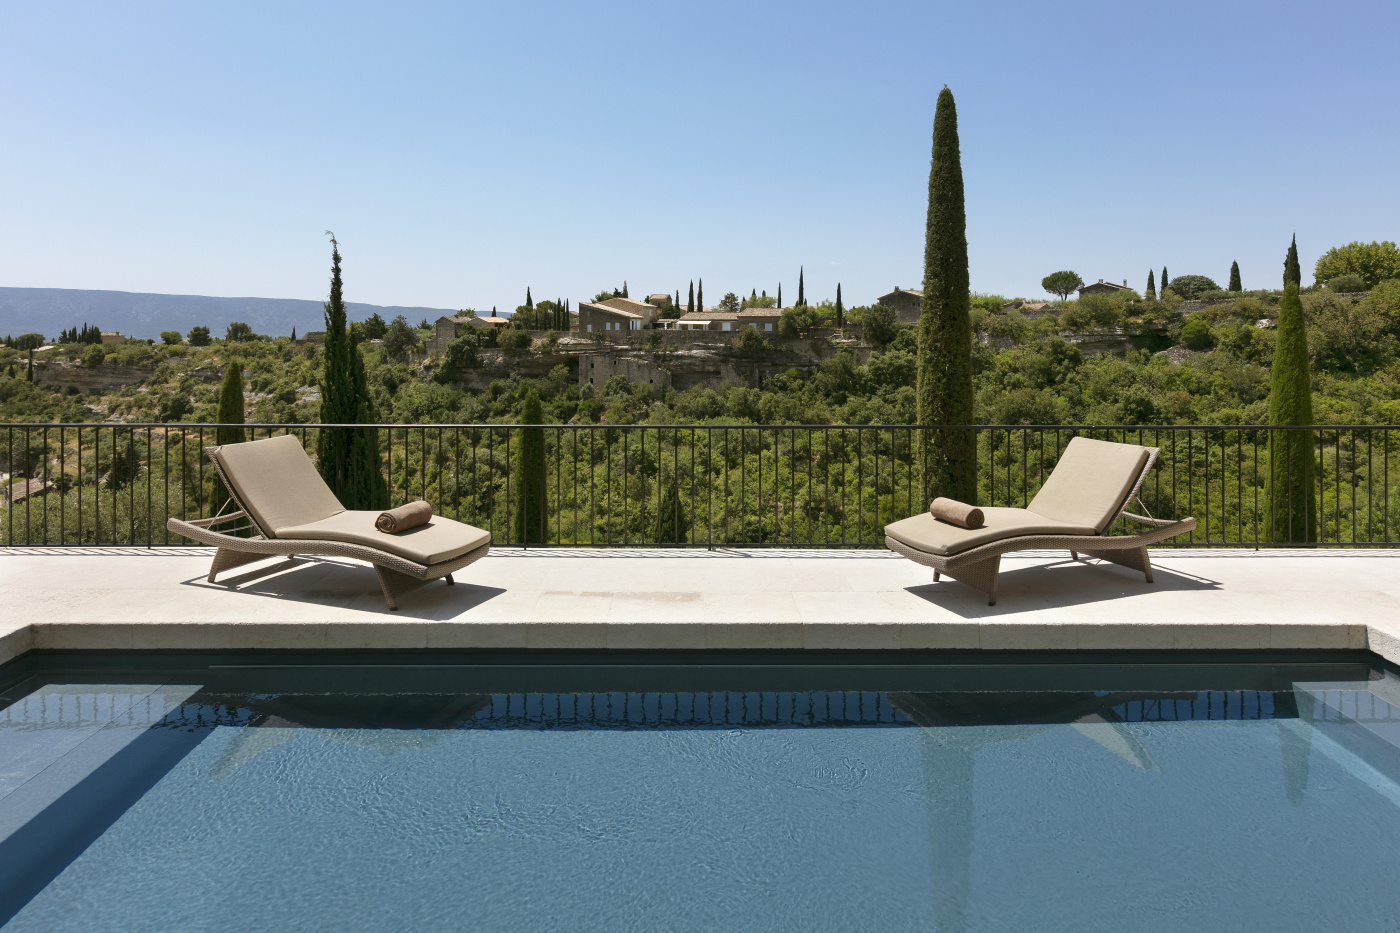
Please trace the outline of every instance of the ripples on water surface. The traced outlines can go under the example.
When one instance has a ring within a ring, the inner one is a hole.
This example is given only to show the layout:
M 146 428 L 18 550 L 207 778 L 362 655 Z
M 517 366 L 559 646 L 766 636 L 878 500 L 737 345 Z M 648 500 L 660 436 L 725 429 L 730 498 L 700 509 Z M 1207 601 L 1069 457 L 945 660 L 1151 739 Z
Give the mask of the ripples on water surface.
M 1376 672 L 1371 680 L 1296 684 L 1292 690 L 1008 692 L 821 692 L 410 694 L 239 694 L 178 685 L 44 684 L 0 712 L 0 884 L 6 884 L 5 931 L 593 931 L 1400 930 L 1399 681 Z

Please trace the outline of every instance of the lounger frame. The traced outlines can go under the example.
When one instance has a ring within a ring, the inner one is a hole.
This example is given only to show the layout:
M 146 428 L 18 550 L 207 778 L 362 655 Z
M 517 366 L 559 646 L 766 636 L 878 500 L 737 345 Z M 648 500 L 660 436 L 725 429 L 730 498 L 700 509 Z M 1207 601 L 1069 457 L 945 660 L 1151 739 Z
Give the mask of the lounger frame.
M 1196 519 L 1164 520 L 1127 512 L 1127 507 L 1138 495 L 1142 485 L 1160 453 L 1160 448 L 1148 447 L 1149 457 L 1122 506 L 1107 527 L 1111 528 L 1114 521 L 1122 519 L 1148 526 L 1148 530 L 1132 534 L 1064 535 L 1026 535 L 1002 539 L 950 555 L 941 556 L 910 547 L 886 535 L 885 543 L 890 550 L 934 570 L 934 581 L 945 575 L 987 593 L 989 606 L 996 606 L 1000 558 L 1006 553 L 1027 550 L 1068 549 L 1076 561 L 1080 554 L 1115 563 L 1144 573 L 1147 583 L 1154 582 L 1147 546 L 1196 529 Z
M 453 573 L 486 556 L 489 552 L 490 542 L 447 561 L 427 566 L 370 546 L 336 541 L 273 537 L 260 527 L 228 481 L 215 454 L 219 448 L 212 445 L 206 449 L 217 476 L 238 510 L 210 518 L 190 520 L 168 519 L 166 525 L 169 531 L 217 548 L 207 579 L 212 584 L 219 573 L 273 556 L 320 555 L 364 560 L 374 566 L 388 609 L 398 611 L 397 598 L 440 578 L 454 585 Z M 244 531 L 256 533 L 246 538 L 235 533 Z M 215 531 L 215 527 L 240 522 L 231 527 Z

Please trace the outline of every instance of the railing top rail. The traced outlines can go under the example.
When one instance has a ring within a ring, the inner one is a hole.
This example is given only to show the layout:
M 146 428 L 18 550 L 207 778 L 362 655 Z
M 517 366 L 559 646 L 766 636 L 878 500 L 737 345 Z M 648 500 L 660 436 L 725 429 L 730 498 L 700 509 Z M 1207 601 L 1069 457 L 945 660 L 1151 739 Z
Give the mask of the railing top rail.
M 984 424 L 962 425 L 872 424 L 702 424 L 686 423 L 664 424 L 562 424 L 552 423 L 529 425 L 513 423 L 484 424 L 480 423 L 415 423 L 333 424 L 309 423 L 123 422 L 0 422 L 0 428 L 141 428 L 202 429 L 226 427 L 255 429 L 390 428 L 439 429 L 509 429 L 527 427 L 540 427 L 577 430 L 668 430 L 692 428 L 719 429 L 743 429 L 826 430 L 835 429 L 868 430 L 968 429 L 972 430 L 1107 431 L 1256 430 L 1383 430 L 1400 429 L 1400 425 L 1376 424 L 1322 424 L 1300 425 L 1226 424 L 1133 425 L 1045 424 Z

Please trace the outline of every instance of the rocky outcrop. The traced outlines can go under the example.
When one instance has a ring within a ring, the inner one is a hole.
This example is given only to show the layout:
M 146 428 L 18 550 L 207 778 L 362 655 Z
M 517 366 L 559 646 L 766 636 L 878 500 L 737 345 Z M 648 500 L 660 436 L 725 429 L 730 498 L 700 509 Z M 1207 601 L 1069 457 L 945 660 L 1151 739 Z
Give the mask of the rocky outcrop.
M 62 360 L 47 360 L 35 362 L 35 383 L 63 389 L 74 388 L 85 394 L 100 393 L 143 382 L 154 374 L 154 367 L 113 365 L 105 364 L 94 367 L 83 366 L 76 363 Z

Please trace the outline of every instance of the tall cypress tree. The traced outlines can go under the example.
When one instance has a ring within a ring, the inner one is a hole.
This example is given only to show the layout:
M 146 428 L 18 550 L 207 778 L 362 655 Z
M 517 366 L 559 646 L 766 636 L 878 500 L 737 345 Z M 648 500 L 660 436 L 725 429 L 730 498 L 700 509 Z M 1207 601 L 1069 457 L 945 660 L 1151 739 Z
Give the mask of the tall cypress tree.
M 934 121 L 926 229 L 925 264 L 918 339 L 917 409 L 920 426 L 963 426 L 972 424 L 974 412 L 971 361 L 970 295 L 964 195 L 955 101 L 947 86 L 939 94 Z M 925 497 L 946 496 L 974 505 L 976 501 L 976 438 L 972 430 L 928 430 L 921 432 L 925 455 Z
M 801 307 L 806 305 L 805 299 L 804 282 L 804 268 L 800 266 L 798 291 L 797 302 L 797 306 Z
M 777 307 L 781 309 L 782 307 L 782 300 L 781 283 L 779 283 L 777 291 Z
M 1154 270 L 1149 269 L 1148 277 L 1145 292 L 1146 298 L 1156 300 L 1157 294 L 1154 276 Z
M 324 306 L 325 328 L 319 417 L 322 425 L 372 423 L 374 414 L 360 355 L 347 323 L 338 241 L 330 234 L 333 250 L 330 295 Z M 349 508 L 387 507 L 387 484 L 379 469 L 377 433 L 374 429 L 322 429 L 317 436 L 317 467 L 323 478 L 342 504 Z
M 230 359 L 226 366 L 221 386 L 216 419 L 221 426 L 216 428 L 215 443 L 219 445 L 243 443 L 247 440 L 246 429 L 240 426 L 245 422 L 242 369 L 240 360 Z M 216 477 L 214 481 L 214 491 L 210 501 L 211 515 L 217 515 L 223 508 L 229 497 L 222 483 Z M 224 425 L 240 425 L 236 427 Z
M 629 298 L 628 286 L 626 280 L 624 280 L 624 283 L 621 297 L 625 298 Z
M 1302 544 L 1314 542 L 1317 536 L 1317 508 L 1314 485 L 1315 471 L 1312 431 L 1280 430 L 1277 426 L 1313 424 L 1308 351 L 1305 320 L 1296 282 L 1287 281 L 1280 305 L 1275 349 L 1270 378 L 1269 423 L 1276 428 L 1270 432 L 1270 492 L 1269 537 L 1272 542 Z
M 1228 290 L 1234 292 L 1242 292 L 1241 278 L 1237 261 L 1232 261 L 1231 271 L 1230 272 Z
M 695 312 L 695 304 L 694 300 L 695 296 L 694 282 L 693 279 L 690 283 L 687 304 L 687 314 Z
M 697 301 L 697 310 L 702 313 L 704 312 L 703 293 L 703 278 L 698 280 L 696 303 Z
M 544 542 L 547 525 L 547 491 L 544 431 L 538 427 L 521 427 L 518 432 L 519 449 L 514 472 L 513 535 L 517 541 L 526 544 Z M 543 422 L 542 408 L 538 394 L 531 388 L 523 401 L 520 419 L 520 425 L 539 425 Z
M 839 327 L 843 326 L 844 312 L 841 290 L 841 284 L 838 282 L 836 293 L 835 313 L 836 317 L 836 326 Z
M 677 289 L 674 295 L 674 307 L 678 309 L 681 307 L 680 303 L 679 294 L 679 290 Z
M 526 308 L 533 310 L 533 306 L 534 307 L 530 289 L 527 285 L 527 295 L 525 303 Z
M 1290 281 L 1301 290 L 1301 276 L 1295 234 L 1290 245 L 1285 261 L 1284 282 L 1285 288 Z
M 355 422 L 358 404 L 354 390 L 351 357 L 352 351 L 342 290 L 341 260 L 336 239 L 332 233 L 332 274 L 329 298 L 324 304 L 325 334 L 323 340 L 323 362 L 319 419 L 322 424 L 343 424 Z M 337 429 L 321 429 L 317 437 L 317 466 L 323 478 L 344 506 L 350 483 L 350 438 L 345 431 Z
M 1160 282 L 1160 289 L 1164 295 L 1169 285 L 1168 268 L 1164 265 Z

